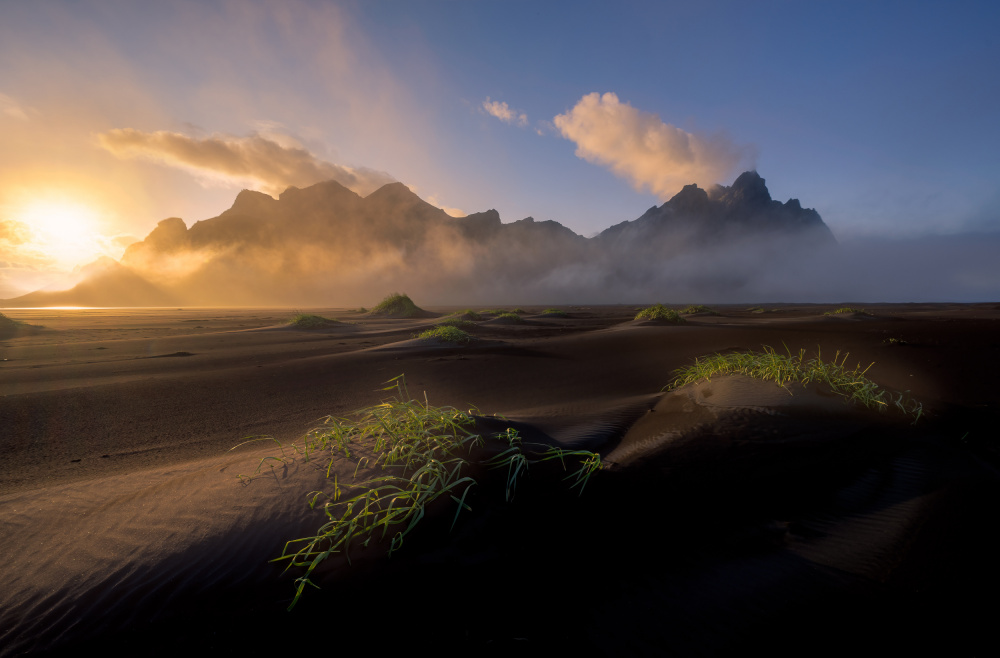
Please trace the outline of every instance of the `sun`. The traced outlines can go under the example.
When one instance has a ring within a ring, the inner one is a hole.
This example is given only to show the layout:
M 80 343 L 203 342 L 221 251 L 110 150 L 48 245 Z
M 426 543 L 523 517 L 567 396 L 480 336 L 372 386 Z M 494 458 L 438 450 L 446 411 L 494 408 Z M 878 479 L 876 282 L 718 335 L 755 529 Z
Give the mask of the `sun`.
M 98 232 L 98 220 L 96 211 L 86 205 L 70 201 L 34 201 L 27 205 L 20 214 L 21 221 L 28 225 L 38 237 L 43 238 L 48 242 L 77 242 L 89 240 Z
M 31 246 L 62 267 L 71 267 L 93 260 L 103 252 L 102 245 L 100 213 L 90 205 L 69 199 L 37 199 L 24 202 L 14 216 L 29 229 L 32 237 Z

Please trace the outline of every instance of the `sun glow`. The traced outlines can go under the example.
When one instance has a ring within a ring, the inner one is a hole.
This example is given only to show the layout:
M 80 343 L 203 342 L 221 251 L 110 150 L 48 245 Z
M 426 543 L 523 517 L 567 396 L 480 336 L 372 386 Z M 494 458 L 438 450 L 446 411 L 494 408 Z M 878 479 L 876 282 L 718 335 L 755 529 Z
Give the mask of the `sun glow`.
M 84 203 L 67 199 L 29 200 L 15 213 L 15 217 L 30 230 L 32 246 L 63 267 L 71 267 L 94 259 L 105 252 L 104 245 L 105 240 L 100 233 L 100 214 L 95 208 Z
M 97 213 L 90 207 L 70 201 L 34 201 L 20 212 L 20 219 L 32 229 L 36 234 L 50 242 L 63 242 L 73 243 L 91 239 L 98 231 Z

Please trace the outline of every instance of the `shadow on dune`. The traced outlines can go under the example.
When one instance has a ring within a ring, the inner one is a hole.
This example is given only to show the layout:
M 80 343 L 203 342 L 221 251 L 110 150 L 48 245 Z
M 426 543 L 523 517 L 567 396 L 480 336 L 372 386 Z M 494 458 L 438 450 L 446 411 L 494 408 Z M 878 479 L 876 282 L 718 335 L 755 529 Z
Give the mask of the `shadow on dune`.
M 4 540 L 6 598 L 0 631 L 6 656 L 29 650 L 63 656 L 99 648 L 102 655 L 174 655 L 186 651 L 279 652 L 308 650 L 435 649 L 442 653 L 629 655 L 825 654 L 850 650 L 963 652 L 986 646 L 989 608 L 979 604 L 999 582 L 992 518 L 1000 497 L 1000 478 L 994 470 L 906 418 L 860 410 L 821 388 L 791 390 L 740 377 L 720 377 L 663 394 L 531 409 L 476 420 L 483 433 L 516 427 L 526 444 L 598 451 L 608 467 L 594 475 L 584 491 L 570 490 L 558 461 L 530 465 L 511 503 L 504 500 L 504 472 L 479 467 L 470 507 L 450 533 L 451 511 L 428 518 L 390 560 L 373 552 L 321 572 L 319 591 L 310 590 L 292 614 L 284 611 L 292 596 L 292 576 L 266 560 L 323 516 L 305 506 L 305 493 L 322 485 L 323 473 L 291 460 L 242 488 L 230 477 L 260 460 L 260 452 L 190 466 L 146 480 L 141 473 L 47 492 L 6 496 L 0 506 L 19 538 Z M 338 465 L 343 483 L 354 466 Z

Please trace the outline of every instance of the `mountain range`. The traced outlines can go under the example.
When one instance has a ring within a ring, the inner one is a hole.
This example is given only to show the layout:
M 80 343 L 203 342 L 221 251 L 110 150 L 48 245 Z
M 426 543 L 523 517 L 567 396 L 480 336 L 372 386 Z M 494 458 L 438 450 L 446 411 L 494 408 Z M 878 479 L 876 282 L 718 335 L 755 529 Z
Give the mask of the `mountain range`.
M 589 239 L 554 221 L 537 221 L 530 217 L 504 224 L 495 209 L 456 218 L 426 202 L 401 183 L 389 183 L 364 198 L 332 180 L 301 189 L 290 187 L 277 198 L 244 189 L 226 212 L 188 227 L 181 218 L 163 219 L 145 239 L 129 246 L 119 262 L 106 257 L 86 267 L 81 282 L 67 291 L 38 291 L 0 303 L 5 306 L 324 305 L 371 303 L 390 291 L 403 290 L 427 303 L 607 301 L 737 293 L 759 273 L 762 263 L 771 262 L 790 250 L 819 249 L 836 245 L 832 233 L 815 210 L 802 208 L 798 200 L 772 201 L 764 180 L 754 170 L 742 173 L 731 186 L 715 186 L 706 190 L 690 184 L 661 206 L 654 206 L 635 219 L 616 224 Z

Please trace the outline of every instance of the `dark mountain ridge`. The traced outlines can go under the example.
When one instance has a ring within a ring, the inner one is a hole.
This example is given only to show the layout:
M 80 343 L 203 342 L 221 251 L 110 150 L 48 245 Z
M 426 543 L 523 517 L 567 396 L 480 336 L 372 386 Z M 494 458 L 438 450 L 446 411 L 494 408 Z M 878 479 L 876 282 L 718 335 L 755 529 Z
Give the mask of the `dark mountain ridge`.
M 670 278 L 665 272 L 664 259 L 689 257 L 692 253 L 711 254 L 730 248 L 763 252 L 777 239 L 811 247 L 836 242 L 817 212 L 792 199 L 783 204 L 771 199 L 763 178 L 753 171 L 741 174 L 731 186 L 716 186 L 707 191 L 690 184 L 658 208 L 654 206 L 635 220 L 618 223 L 589 240 L 557 222 L 528 218 L 504 224 L 495 209 L 455 219 L 422 199 L 401 183 L 387 184 L 364 198 L 334 181 L 285 190 L 277 199 L 246 189 L 238 194 L 232 206 L 216 217 L 196 222 L 189 229 L 179 217 L 165 219 L 142 241 L 129 246 L 116 268 L 103 268 L 99 276 L 61 293 L 36 292 L 4 303 L 9 306 L 45 305 L 54 294 L 62 305 L 79 295 L 89 305 L 226 304 L 326 304 L 368 299 L 392 289 L 404 289 L 430 299 L 509 298 L 528 303 L 536 293 L 550 299 L 563 293 L 586 297 L 588 288 L 627 291 L 646 288 L 669 290 Z M 741 273 L 713 273 L 705 280 L 711 285 L 741 286 Z
M 668 235 L 682 233 L 701 244 L 711 241 L 725 241 L 776 236 L 797 236 L 820 244 L 836 242 L 832 234 L 815 209 L 803 209 L 798 199 L 790 199 L 784 204 L 772 199 L 763 179 L 755 170 L 742 173 L 731 186 L 716 185 L 707 192 L 694 184 L 688 185 L 661 206 L 651 208 L 636 220 L 623 222 L 607 229 L 597 236 L 597 240 L 614 243 L 644 243 Z

